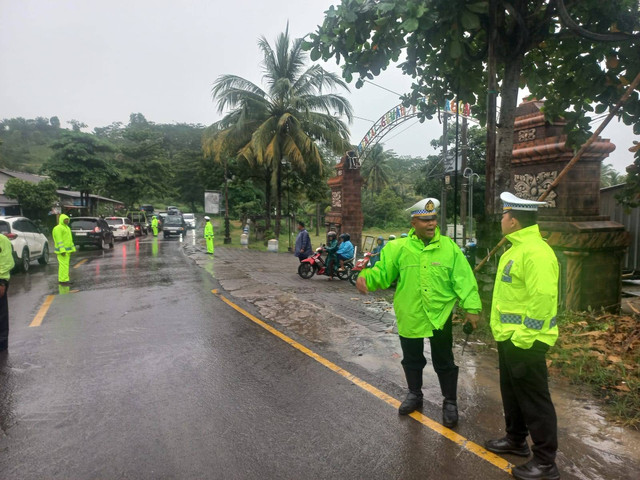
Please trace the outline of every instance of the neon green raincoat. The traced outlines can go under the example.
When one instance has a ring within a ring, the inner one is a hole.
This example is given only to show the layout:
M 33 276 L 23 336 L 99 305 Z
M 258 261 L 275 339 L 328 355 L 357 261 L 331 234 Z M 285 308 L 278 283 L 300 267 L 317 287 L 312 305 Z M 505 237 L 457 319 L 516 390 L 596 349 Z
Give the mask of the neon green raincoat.
M 370 291 L 389 288 L 393 281 L 398 281 L 394 298 L 394 307 L 397 319 L 399 335 L 408 338 L 420 338 L 431 337 L 434 330 L 442 329 L 458 299 L 462 308 L 469 313 L 480 313 L 481 307 L 477 284 L 469 264 L 459 247 L 448 237 L 440 235 L 440 229 L 436 227 L 435 235 L 427 246 L 411 229 L 407 237 L 390 242 L 381 250 L 380 259 L 372 268 L 363 270 L 360 275 L 365 277 L 367 286 Z
M 64 223 L 64 220 L 69 218 L 66 214 L 61 214 L 59 218 L 59 222 L 57 226 L 52 229 L 52 234 L 54 245 L 54 253 L 59 254 L 66 252 L 74 252 L 76 251 L 71 231 L 68 225 Z
M 533 225 L 505 236 L 513 245 L 500 259 L 494 287 L 490 325 L 496 341 L 503 341 L 511 338 L 512 343 L 519 348 L 528 349 L 538 340 L 551 346 L 555 344 L 558 334 L 556 319 L 558 295 L 558 261 L 553 251 L 541 237 L 538 225 Z

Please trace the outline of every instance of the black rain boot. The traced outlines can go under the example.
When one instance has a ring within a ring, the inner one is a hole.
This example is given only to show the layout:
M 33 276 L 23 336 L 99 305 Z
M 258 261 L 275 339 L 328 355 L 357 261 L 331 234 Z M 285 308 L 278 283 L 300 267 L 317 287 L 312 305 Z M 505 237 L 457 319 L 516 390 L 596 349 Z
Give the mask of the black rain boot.
M 408 384 L 409 392 L 399 408 L 399 415 L 407 415 L 422 407 L 423 403 L 422 382 L 422 370 L 418 370 L 408 369 L 403 367 L 405 372 L 405 376 Z
M 446 427 L 451 428 L 457 425 L 458 421 L 457 398 L 457 389 L 458 367 L 454 367 L 456 368 L 444 373 L 438 373 L 439 382 L 441 387 L 441 391 L 444 398 L 442 409 L 443 409 L 443 425 Z

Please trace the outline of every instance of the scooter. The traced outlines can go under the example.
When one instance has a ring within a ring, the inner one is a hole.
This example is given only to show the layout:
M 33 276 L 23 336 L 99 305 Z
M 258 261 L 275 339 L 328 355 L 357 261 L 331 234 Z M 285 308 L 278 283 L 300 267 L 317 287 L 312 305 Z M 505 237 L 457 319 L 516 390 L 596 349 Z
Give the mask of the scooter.
M 370 252 L 365 252 L 363 259 L 357 260 L 351 270 L 348 278 L 350 283 L 355 286 L 359 273 L 370 265 L 370 258 L 373 254 Z
M 320 275 L 329 275 L 328 269 L 326 263 L 326 258 L 321 257 L 324 250 L 324 247 L 318 247 L 312 256 L 302 260 L 298 268 L 298 274 L 302 279 L 311 279 L 315 274 Z M 344 280 L 348 278 L 353 265 L 352 260 L 353 259 L 344 261 L 344 270 L 340 271 L 339 268 L 339 261 L 334 266 L 334 276 L 337 276 L 340 280 Z

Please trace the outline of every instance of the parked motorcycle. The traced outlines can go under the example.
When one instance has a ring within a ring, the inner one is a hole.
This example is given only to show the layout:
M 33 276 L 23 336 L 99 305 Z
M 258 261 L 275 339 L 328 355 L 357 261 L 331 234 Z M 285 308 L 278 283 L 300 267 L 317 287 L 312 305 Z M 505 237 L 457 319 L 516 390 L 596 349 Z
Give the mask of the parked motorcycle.
M 355 286 L 359 273 L 370 265 L 370 258 L 373 254 L 370 252 L 365 252 L 364 257 L 361 259 L 356 261 L 353 267 L 352 267 L 348 278 L 350 283 Z
M 323 247 L 319 247 L 312 256 L 302 260 L 298 268 L 298 273 L 301 278 L 305 279 L 309 279 L 316 275 L 329 275 L 328 269 L 326 263 L 326 257 L 322 258 Z M 343 280 L 347 279 L 353 266 L 353 259 L 344 262 L 344 271 L 339 271 L 339 261 L 334 266 L 334 275 Z

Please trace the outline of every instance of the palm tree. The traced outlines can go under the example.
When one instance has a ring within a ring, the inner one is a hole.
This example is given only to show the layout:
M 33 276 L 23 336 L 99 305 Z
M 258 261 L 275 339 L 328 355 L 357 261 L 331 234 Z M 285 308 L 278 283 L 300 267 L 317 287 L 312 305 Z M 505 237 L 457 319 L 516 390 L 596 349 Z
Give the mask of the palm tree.
M 625 183 L 626 179 L 626 175 L 619 172 L 614 169 L 613 165 L 609 164 L 603 164 L 601 167 L 601 175 L 600 184 L 601 188 L 603 187 L 607 187 Z
M 386 161 L 395 155 L 393 151 L 384 151 L 383 146 L 379 144 L 374 146 L 363 162 L 362 169 L 363 178 L 371 194 L 375 193 L 379 193 L 390 184 L 391 178 L 391 170 Z
M 292 168 L 302 172 L 310 165 L 321 171 L 322 157 L 316 142 L 321 142 L 337 154 L 341 154 L 349 148 L 349 131 L 340 117 L 345 116 L 350 123 L 352 116 L 351 104 L 342 96 L 333 92 L 336 87 L 349 90 L 341 78 L 317 65 L 306 67 L 307 56 L 302 49 L 302 39 L 290 40 L 288 28 L 277 37 L 274 49 L 262 36 L 258 44 L 264 56 L 262 67 L 265 90 L 249 81 L 236 75 L 222 75 L 216 80 L 212 89 L 212 95 L 220 113 L 230 110 L 222 120 L 213 124 L 204 140 L 205 153 L 213 154 L 215 158 L 221 158 L 221 152 L 226 151 L 264 168 L 267 218 L 267 228 L 270 228 L 271 212 L 271 184 L 275 179 L 276 189 L 276 238 L 280 232 L 283 163 L 289 162 Z

